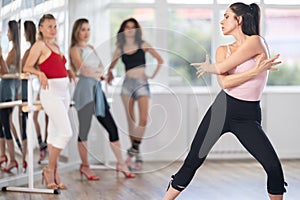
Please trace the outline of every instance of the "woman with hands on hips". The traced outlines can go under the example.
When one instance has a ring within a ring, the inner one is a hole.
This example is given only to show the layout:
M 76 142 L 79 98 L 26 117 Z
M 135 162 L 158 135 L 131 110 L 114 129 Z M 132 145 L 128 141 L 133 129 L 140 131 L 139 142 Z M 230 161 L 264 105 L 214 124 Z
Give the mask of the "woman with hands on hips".
M 128 166 L 132 168 L 132 159 L 135 156 L 135 166 L 133 166 L 136 170 L 141 169 L 143 161 L 140 152 L 140 147 L 147 123 L 149 110 L 150 89 L 149 86 L 148 79 L 156 76 L 163 62 L 163 60 L 157 51 L 147 42 L 143 40 L 141 27 L 137 20 L 133 18 L 130 18 L 123 21 L 118 32 L 116 45 L 117 47 L 113 55 L 113 59 L 108 71 L 108 84 L 112 81 L 113 77 L 112 70 L 116 64 L 119 58 L 122 58 L 122 62 L 124 63 L 126 72 L 122 87 L 121 94 L 122 99 L 126 114 L 128 126 L 129 135 L 131 143 L 131 147 L 127 151 L 128 156 L 126 161 Z M 157 61 L 157 66 L 151 77 L 147 77 L 145 72 L 146 62 L 145 53 L 150 53 Z M 134 111 L 134 106 L 137 101 L 138 107 L 139 119 L 138 123 Z

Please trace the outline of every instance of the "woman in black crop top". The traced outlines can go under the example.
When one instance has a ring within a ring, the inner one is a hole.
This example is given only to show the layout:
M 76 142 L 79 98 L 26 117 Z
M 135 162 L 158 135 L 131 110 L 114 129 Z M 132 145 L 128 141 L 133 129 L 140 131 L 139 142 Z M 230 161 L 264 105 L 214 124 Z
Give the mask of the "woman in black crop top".
M 129 134 L 132 146 L 127 151 L 128 157 L 126 161 L 129 167 L 132 167 L 132 158 L 135 157 L 135 169 L 140 169 L 142 165 L 142 160 L 139 147 L 143 137 L 148 118 L 150 93 L 148 81 L 148 78 L 154 78 L 158 72 L 163 62 L 162 58 L 154 48 L 148 43 L 142 39 L 141 27 L 135 18 L 130 18 L 124 21 L 123 21 L 118 32 L 116 45 L 117 47 L 114 53 L 112 62 L 109 68 L 107 80 L 110 84 L 113 78 L 112 70 L 120 57 L 125 66 L 126 74 L 123 82 L 121 94 L 127 117 Z M 145 55 L 146 52 L 150 53 L 157 61 L 157 67 L 151 77 L 147 77 L 145 73 L 145 66 L 146 62 Z M 137 119 L 134 112 L 134 105 L 137 101 L 138 105 L 139 111 L 139 116 Z M 140 120 L 136 123 L 136 119 Z

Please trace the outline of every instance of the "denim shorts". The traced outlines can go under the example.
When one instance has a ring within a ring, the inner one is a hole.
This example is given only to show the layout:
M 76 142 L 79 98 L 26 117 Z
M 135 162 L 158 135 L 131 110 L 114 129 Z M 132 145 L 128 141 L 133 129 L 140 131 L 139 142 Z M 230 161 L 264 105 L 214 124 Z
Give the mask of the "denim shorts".
M 147 80 L 147 79 L 132 78 L 125 76 L 125 78 L 123 82 L 121 93 L 121 95 L 131 97 L 136 100 L 137 99 L 142 96 L 146 96 L 150 97 L 150 91 L 149 84 Z

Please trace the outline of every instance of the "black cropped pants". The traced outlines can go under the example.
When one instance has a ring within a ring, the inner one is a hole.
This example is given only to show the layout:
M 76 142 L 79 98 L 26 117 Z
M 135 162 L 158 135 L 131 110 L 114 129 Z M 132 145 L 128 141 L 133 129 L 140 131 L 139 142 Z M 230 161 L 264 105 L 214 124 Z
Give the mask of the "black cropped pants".
M 261 127 L 261 110 L 259 101 L 245 101 L 233 98 L 221 90 L 214 102 L 210 107 L 201 122 L 193 141 L 189 152 L 182 166 L 179 170 L 173 177 L 171 184 L 173 188 L 180 191 L 187 187 L 197 170 L 203 163 L 212 147 L 223 134 L 227 132 L 233 133 L 250 154 L 262 165 L 267 175 L 267 189 L 269 193 L 276 195 L 285 193 L 283 171 L 278 157 L 272 145 Z
M 94 102 L 93 102 L 86 105 L 80 110 L 78 111 L 79 129 L 78 141 L 87 141 L 88 135 L 90 128 L 92 120 L 92 116 L 94 115 Z M 105 112 L 105 117 L 97 116 L 96 116 L 99 123 L 105 128 L 109 135 L 109 140 L 110 142 L 114 142 L 119 140 L 118 131 L 117 127 L 113 118 L 108 108 Z

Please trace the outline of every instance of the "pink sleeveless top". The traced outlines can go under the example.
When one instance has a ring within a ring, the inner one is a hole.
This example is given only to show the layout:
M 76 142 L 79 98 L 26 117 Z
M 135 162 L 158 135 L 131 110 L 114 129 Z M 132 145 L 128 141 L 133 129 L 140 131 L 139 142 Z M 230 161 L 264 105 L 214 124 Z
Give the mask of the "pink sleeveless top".
M 230 88 L 224 89 L 225 92 L 229 95 L 238 99 L 248 101 L 258 101 L 261 99 L 262 93 L 267 81 L 268 75 L 268 71 L 264 71 L 253 78 L 245 82 L 240 85 Z M 246 71 L 251 68 L 255 66 L 256 63 L 254 58 L 252 58 L 239 65 L 235 68 L 229 71 L 228 70 L 228 74 L 234 74 Z M 227 57 L 231 54 L 229 46 L 228 45 L 228 50 Z

